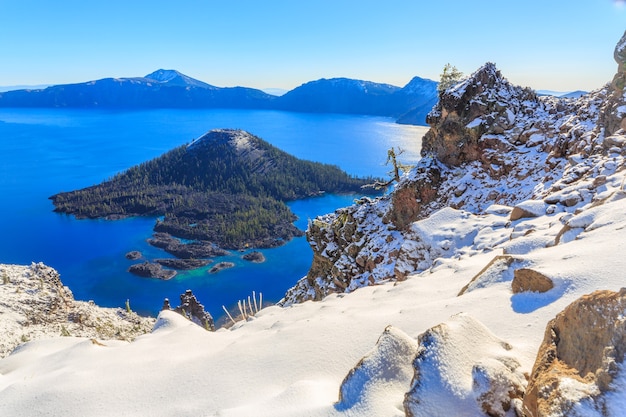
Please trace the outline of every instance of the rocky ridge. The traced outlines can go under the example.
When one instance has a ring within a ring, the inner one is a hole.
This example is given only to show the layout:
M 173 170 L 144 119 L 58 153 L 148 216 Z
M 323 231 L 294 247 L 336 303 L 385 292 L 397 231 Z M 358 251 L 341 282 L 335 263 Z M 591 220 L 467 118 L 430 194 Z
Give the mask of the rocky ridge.
M 432 129 L 423 138 L 422 161 L 385 196 L 374 200 L 364 198 L 355 205 L 312 220 L 306 233 L 315 253 L 311 272 L 287 293 L 281 304 L 289 305 L 388 282 L 424 278 L 446 268 L 454 268 L 458 261 L 492 252 L 494 257 L 458 292 L 458 297 L 501 284 L 509 289 L 511 308 L 522 315 L 551 304 L 585 284 L 587 278 L 562 272 L 570 256 L 563 256 L 560 267 L 546 272 L 533 265 L 552 248 L 585 239 L 616 220 L 607 220 L 625 210 L 626 98 L 623 81 L 626 77 L 626 32 L 616 47 L 617 74 L 611 84 L 577 99 L 540 98 L 530 90 L 511 85 L 490 62 L 443 94 L 428 119 Z M 387 384 L 402 382 L 406 388 L 403 413 L 408 416 L 442 415 L 452 408 L 464 416 L 611 416 L 623 414 L 626 288 L 617 291 L 601 290 L 577 299 L 548 323 L 531 373 L 524 372 L 512 345 L 494 335 L 478 321 L 462 312 L 418 335 L 416 352 L 412 340 L 397 329 L 387 328 L 374 349 L 351 370 L 340 389 L 338 406 L 357 402 L 359 389 L 365 391 L 382 379 Z M 576 254 L 592 262 L 594 252 L 610 249 L 600 245 Z M 379 370 L 381 363 L 390 362 L 398 369 L 386 376 Z M 620 220 L 603 233 L 617 233 L 625 227 Z M 410 384 L 406 384 L 406 373 L 411 367 L 415 374 Z M 620 261 L 610 260 L 617 273 Z M 409 367 L 406 356 L 415 358 Z
M 143 334 L 151 332 L 156 319 L 142 317 L 131 311 L 118 308 L 104 308 L 96 306 L 93 302 L 76 301 L 71 291 L 61 283 L 58 273 L 54 269 L 39 263 L 34 263 L 29 266 L 0 265 L 0 308 L 2 336 L 0 340 L 0 358 L 7 355 L 20 344 L 31 340 L 52 338 L 62 336 L 73 336 L 91 339 L 94 344 L 106 344 L 108 340 L 117 340 L 130 341 Z
M 469 222 L 475 222 L 495 212 L 513 211 L 510 221 L 551 213 L 574 213 L 597 204 L 614 192 L 619 192 L 623 175 L 626 139 L 622 125 L 626 107 L 623 91 L 610 85 L 577 99 L 538 96 L 532 90 L 512 85 L 493 64 L 487 63 L 466 79 L 443 93 L 427 120 L 431 127 L 422 140 L 422 158 L 414 169 L 404 176 L 389 194 L 377 199 L 363 199 L 354 205 L 314 219 L 308 226 L 307 238 L 314 252 L 313 264 L 307 275 L 288 291 L 281 304 L 287 305 L 308 300 L 319 300 L 331 293 L 352 291 L 365 285 L 374 285 L 389 281 L 402 281 L 410 274 L 428 270 L 439 256 L 455 256 L 455 249 L 448 244 L 431 246 L 432 240 L 424 228 L 430 216 L 443 209 L 456 211 L 467 217 Z M 516 237 L 523 225 L 509 224 L 502 231 L 504 241 Z M 473 249 L 485 250 L 477 240 Z M 468 236 L 479 233 L 475 228 Z

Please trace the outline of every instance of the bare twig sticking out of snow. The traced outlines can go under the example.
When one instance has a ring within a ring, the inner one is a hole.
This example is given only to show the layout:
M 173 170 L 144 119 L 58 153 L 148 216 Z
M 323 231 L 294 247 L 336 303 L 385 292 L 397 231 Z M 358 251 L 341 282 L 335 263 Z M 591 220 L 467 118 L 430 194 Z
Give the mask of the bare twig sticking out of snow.
M 259 299 L 257 304 L 256 293 L 257 292 L 253 291 L 252 296 L 248 296 L 247 299 L 239 300 L 237 304 L 242 320 L 247 320 L 252 317 L 259 312 L 262 308 L 262 293 L 259 293 Z M 221 306 L 226 313 L 233 324 L 236 324 L 237 320 L 235 320 L 225 306 Z

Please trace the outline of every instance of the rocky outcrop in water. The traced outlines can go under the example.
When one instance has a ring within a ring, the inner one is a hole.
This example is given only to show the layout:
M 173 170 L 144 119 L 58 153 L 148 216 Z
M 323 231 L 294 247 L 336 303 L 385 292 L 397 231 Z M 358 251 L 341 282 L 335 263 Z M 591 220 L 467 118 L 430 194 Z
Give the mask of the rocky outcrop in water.
M 247 261 L 255 263 L 261 263 L 265 262 L 265 257 L 262 252 L 257 251 L 253 251 L 242 255 L 242 259 L 246 260 Z
M 231 262 L 227 262 L 223 261 L 218 263 L 209 269 L 208 273 L 214 274 L 219 272 L 223 270 L 231 268 L 235 266 L 235 264 Z
M 147 240 L 150 245 L 163 249 L 167 252 L 176 257 L 182 259 L 187 260 L 211 257 L 224 256 L 229 254 L 229 252 L 208 241 L 203 241 L 183 242 L 179 239 L 174 237 L 167 233 L 161 232 L 155 232 L 151 238 Z
M 213 261 L 204 259 L 183 259 L 165 258 L 161 258 L 154 261 L 160 265 L 170 268 L 178 270 L 188 270 L 200 268 L 210 264 Z
M 173 278 L 177 275 L 176 271 L 168 269 L 164 269 L 160 264 L 146 261 L 145 262 L 138 264 L 133 265 L 129 267 L 128 271 L 133 274 L 141 277 L 150 278 L 154 278 L 164 280 L 168 280 Z

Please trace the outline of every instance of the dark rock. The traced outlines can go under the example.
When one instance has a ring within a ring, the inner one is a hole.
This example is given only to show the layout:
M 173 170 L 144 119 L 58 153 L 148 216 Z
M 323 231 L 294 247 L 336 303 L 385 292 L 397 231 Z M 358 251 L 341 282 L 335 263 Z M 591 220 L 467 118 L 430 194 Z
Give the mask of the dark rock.
M 165 251 L 181 259 L 192 259 L 212 257 L 223 256 L 229 255 L 228 251 L 224 250 L 209 242 L 199 241 L 188 243 L 182 243 L 166 247 Z
M 155 263 L 151 263 L 146 261 L 146 262 L 139 264 L 132 265 L 128 270 L 130 272 L 141 277 L 156 278 L 164 280 L 168 280 L 173 278 L 177 274 L 176 271 L 165 269 L 160 265 Z
M 235 266 L 235 264 L 231 262 L 219 262 L 219 263 L 212 267 L 209 271 L 209 273 L 213 274 L 225 269 L 231 268 Z
M 154 233 L 152 237 L 147 240 L 148 243 L 153 246 L 159 248 L 164 249 L 170 245 L 173 244 L 181 243 L 179 239 L 177 239 L 166 233 Z
M 166 258 L 162 259 L 156 259 L 154 262 L 166 267 L 179 270 L 188 270 L 200 268 L 209 264 L 213 261 L 209 260 L 201 259 L 179 259 Z
M 171 310 L 171 307 L 170 302 L 168 298 L 165 298 L 164 301 L 163 305 L 161 310 Z
M 261 252 L 257 251 L 253 251 L 242 256 L 242 259 L 255 263 L 261 263 L 265 262 L 265 258 L 263 254 Z
M 209 331 L 214 331 L 215 327 L 213 318 L 209 312 L 205 311 L 204 306 L 197 301 L 191 290 L 186 290 L 186 293 L 180 295 L 180 300 L 181 304 L 173 310 L 188 318 L 195 323 Z M 169 306 L 169 300 L 166 299 L 168 304 Z
M 184 243 L 179 239 L 172 236 L 166 233 L 154 233 L 152 238 L 148 239 L 148 243 L 153 246 L 163 249 L 167 252 L 179 258 L 187 260 L 196 260 L 200 258 L 214 257 L 219 256 L 224 256 L 229 254 L 227 250 L 222 249 L 210 242 L 204 241 L 194 241 L 190 243 Z
M 141 258 L 142 257 L 142 253 L 138 251 L 130 251 L 125 255 L 126 259 L 132 260 L 136 260 Z

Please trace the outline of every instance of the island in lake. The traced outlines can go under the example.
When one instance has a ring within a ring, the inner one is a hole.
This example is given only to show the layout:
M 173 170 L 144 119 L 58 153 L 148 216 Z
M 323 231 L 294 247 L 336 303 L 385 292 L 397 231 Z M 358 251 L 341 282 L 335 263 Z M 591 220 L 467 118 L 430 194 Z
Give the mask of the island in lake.
M 296 218 L 285 202 L 326 193 L 371 193 L 372 189 L 361 189 L 365 185 L 374 182 L 374 178 L 357 178 L 349 175 L 335 166 L 302 160 L 286 153 L 250 133 L 240 130 L 220 129 L 211 131 L 190 143 L 176 148 L 154 159 L 133 167 L 100 184 L 69 192 L 62 192 L 50 197 L 54 204 L 56 212 L 70 214 L 80 218 L 98 218 L 117 219 L 133 216 L 154 216 L 158 218 L 154 227 L 155 234 L 150 243 L 167 251 L 178 258 L 191 259 L 211 257 L 224 253 L 224 249 L 265 248 L 276 247 L 304 233 L 293 224 Z

